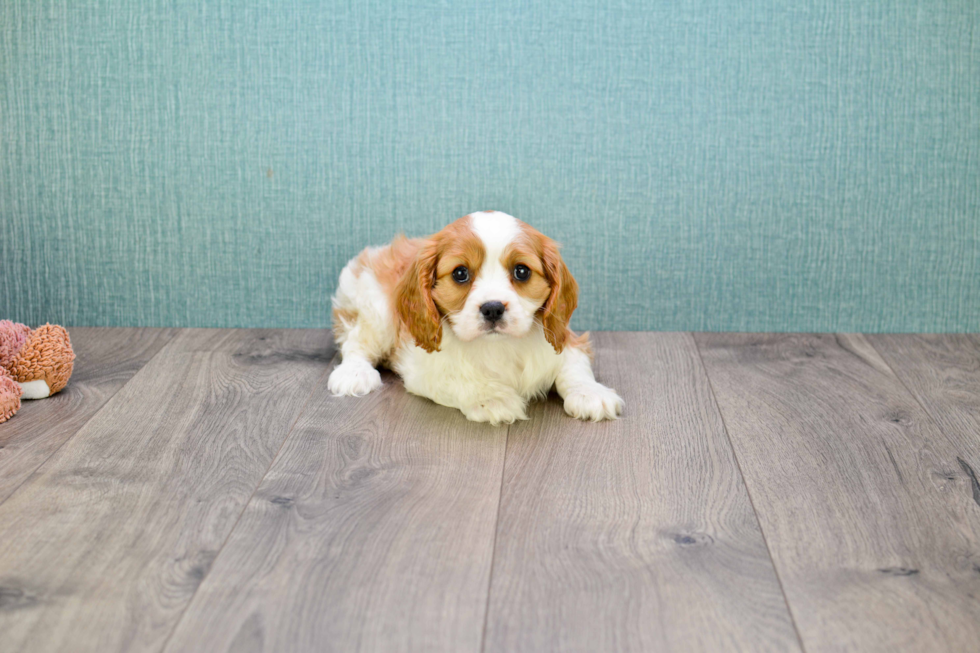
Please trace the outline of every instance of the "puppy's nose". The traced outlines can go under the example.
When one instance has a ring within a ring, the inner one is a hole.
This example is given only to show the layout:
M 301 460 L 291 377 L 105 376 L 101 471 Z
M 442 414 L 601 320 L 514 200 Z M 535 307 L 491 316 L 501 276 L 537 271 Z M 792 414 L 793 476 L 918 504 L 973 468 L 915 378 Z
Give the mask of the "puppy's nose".
M 480 307 L 480 312 L 486 320 L 492 324 L 497 322 L 503 317 L 505 310 L 505 305 L 499 301 L 492 301 L 484 303 Z

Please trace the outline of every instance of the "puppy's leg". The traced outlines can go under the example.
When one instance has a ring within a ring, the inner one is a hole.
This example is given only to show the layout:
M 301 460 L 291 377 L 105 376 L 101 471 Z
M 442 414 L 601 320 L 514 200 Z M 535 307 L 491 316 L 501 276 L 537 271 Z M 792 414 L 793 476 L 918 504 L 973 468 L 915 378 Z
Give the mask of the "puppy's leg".
M 375 367 L 390 349 L 394 338 L 394 331 L 387 302 L 372 272 L 359 266 L 355 259 L 342 271 L 337 293 L 333 299 L 334 313 L 334 329 L 336 341 L 340 346 L 342 361 L 333 371 L 328 380 L 328 391 L 337 396 L 363 396 L 382 386 L 381 376 Z
M 359 334 L 360 327 L 355 327 L 349 334 L 341 348 L 342 356 L 342 362 L 332 371 L 328 380 L 328 389 L 334 396 L 363 396 L 381 387 L 382 383 L 380 374 L 375 367 L 375 363 L 356 339 Z
M 595 380 L 588 354 L 580 348 L 568 347 L 562 353 L 562 365 L 557 376 L 555 385 L 559 394 L 564 400 L 564 408 L 567 414 L 578 419 L 596 421 L 616 419 L 622 413 L 624 402 L 615 391 L 599 383 Z

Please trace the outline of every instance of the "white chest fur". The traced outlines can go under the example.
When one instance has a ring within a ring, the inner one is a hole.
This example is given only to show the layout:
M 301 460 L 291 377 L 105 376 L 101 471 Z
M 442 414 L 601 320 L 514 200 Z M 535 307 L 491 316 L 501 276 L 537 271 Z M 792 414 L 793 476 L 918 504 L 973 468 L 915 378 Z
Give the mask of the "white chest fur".
M 492 411 L 517 412 L 522 419 L 527 400 L 545 395 L 552 386 L 561 367 L 561 358 L 545 339 L 539 326 L 522 338 L 483 338 L 470 342 L 464 342 L 455 337 L 450 329 L 445 329 L 439 352 L 428 353 L 414 345 L 407 345 L 398 350 L 392 360 L 393 369 L 401 376 L 408 391 L 431 399 L 437 403 L 467 411 Z

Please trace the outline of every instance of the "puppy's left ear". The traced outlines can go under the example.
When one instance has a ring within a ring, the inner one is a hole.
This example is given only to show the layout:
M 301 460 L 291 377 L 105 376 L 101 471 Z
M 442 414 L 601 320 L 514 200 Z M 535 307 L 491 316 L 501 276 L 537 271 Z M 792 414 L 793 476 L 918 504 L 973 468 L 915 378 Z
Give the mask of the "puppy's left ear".
M 543 238 L 542 257 L 546 276 L 551 286 L 551 292 L 542 309 L 542 321 L 545 337 L 557 353 L 562 353 L 568 335 L 570 318 L 577 306 L 578 296 L 578 285 L 561 257 L 558 246 L 555 242 L 547 238 Z

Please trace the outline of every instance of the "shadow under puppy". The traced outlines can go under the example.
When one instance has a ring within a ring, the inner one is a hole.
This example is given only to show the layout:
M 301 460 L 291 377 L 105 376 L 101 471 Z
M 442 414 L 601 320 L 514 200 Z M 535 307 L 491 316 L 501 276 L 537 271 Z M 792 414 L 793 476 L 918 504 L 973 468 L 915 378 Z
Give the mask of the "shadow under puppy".
M 499 424 L 526 418 L 527 401 L 545 396 L 555 386 L 569 415 L 584 420 L 616 419 L 624 405 L 615 391 L 594 380 L 588 334 L 577 336 L 567 326 L 577 304 L 578 288 L 554 241 L 508 214 L 487 210 L 462 217 L 429 238 L 410 239 L 400 236 L 387 246 L 366 249 L 344 267 L 333 302 L 333 328 L 343 359 L 330 375 L 327 388 L 335 395 L 364 395 L 383 385 L 376 365 L 383 364 L 401 376 L 408 391 L 461 411 L 469 420 Z

